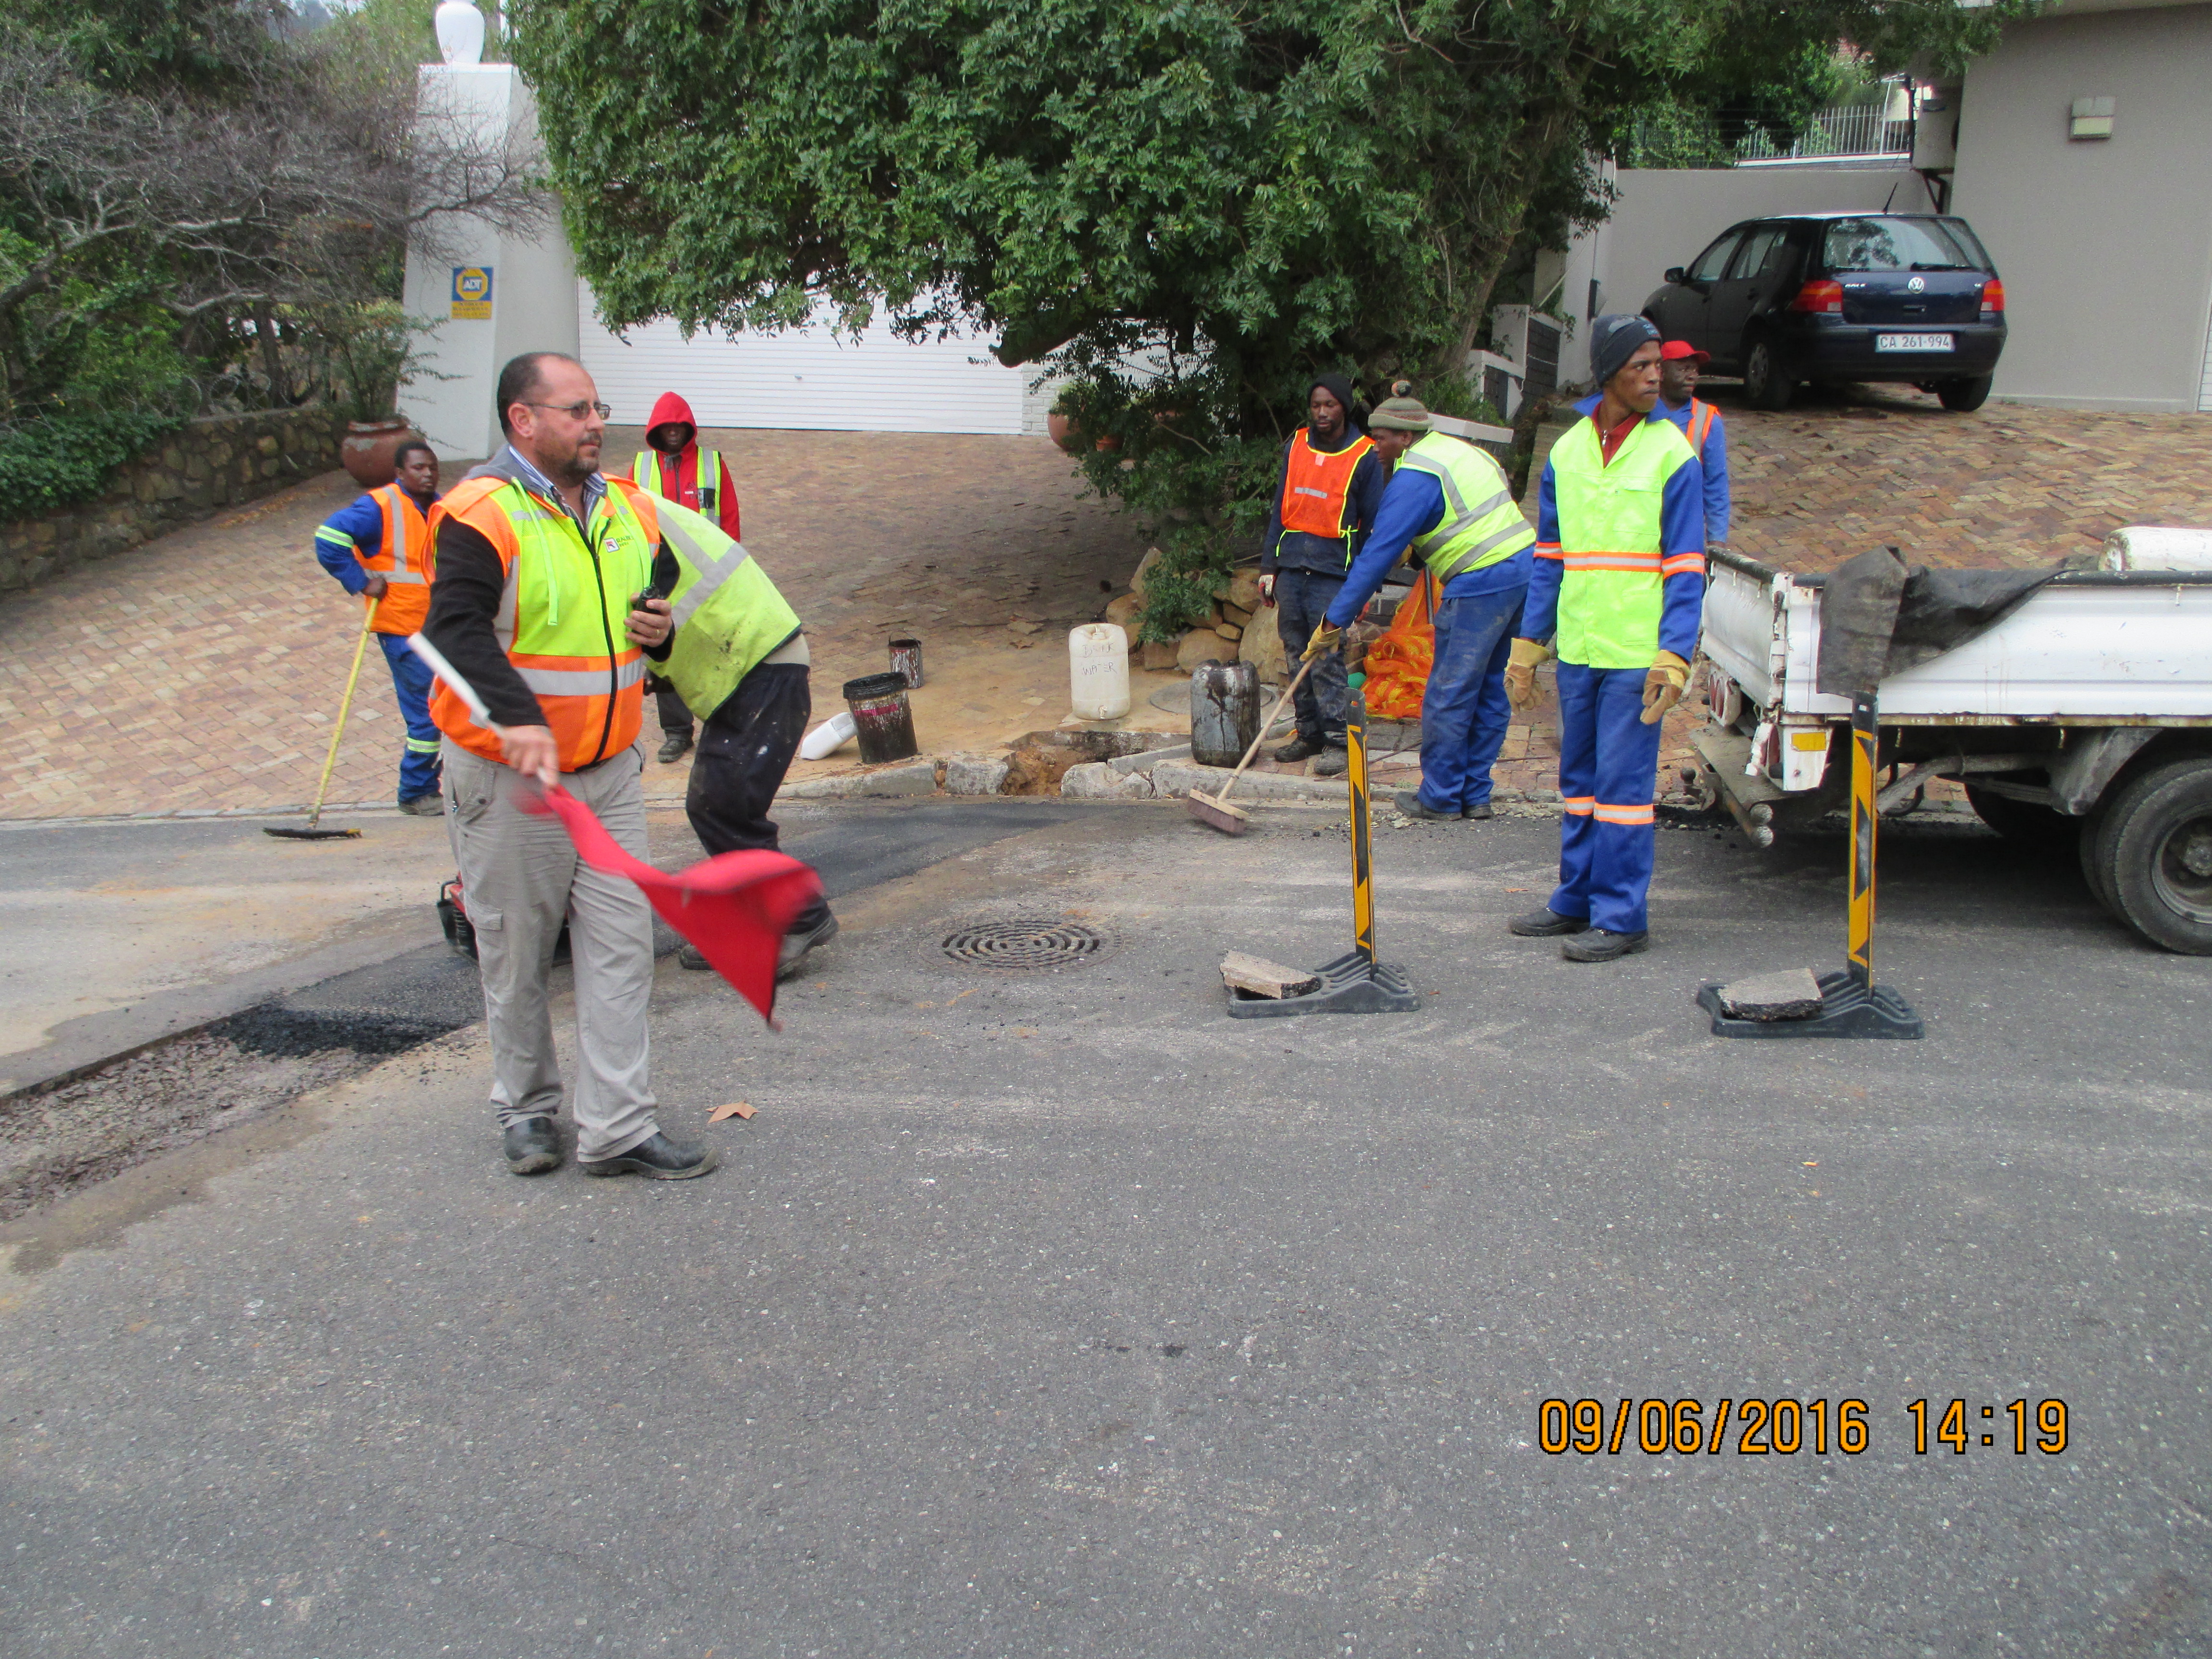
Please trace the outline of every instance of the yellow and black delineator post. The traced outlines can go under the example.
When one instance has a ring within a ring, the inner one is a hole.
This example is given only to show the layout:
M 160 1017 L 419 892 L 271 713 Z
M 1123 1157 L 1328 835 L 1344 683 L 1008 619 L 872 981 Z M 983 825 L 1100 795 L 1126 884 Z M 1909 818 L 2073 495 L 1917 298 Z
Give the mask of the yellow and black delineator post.
M 1724 1011 L 1722 985 L 1707 983 L 1698 994 L 1698 1002 L 1711 1013 L 1714 1035 L 1735 1037 L 1844 1037 L 1917 1039 L 1924 1036 L 1924 1021 L 1895 990 L 1875 983 L 1873 964 L 1878 811 L 1875 778 L 1879 737 L 1876 697 L 1868 694 L 1854 696 L 1851 718 L 1850 835 L 1848 855 L 1846 967 L 1817 978 L 1821 1001 L 1818 1011 L 1799 1018 L 1754 1018 L 1734 1016 Z
M 1376 960 L 1369 795 L 1364 733 L 1364 674 L 1352 674 L 1346 724 L 1354 936 L 1352 951 L 1313 971 L 1321 981 L 1316 989 L 1301 995 L 1276 998 L 1258 996 L 1233 986 L 1228 988 L 1228 1011 L 1232 1018 L 1261 1018 L 1316 1012 L 1361 1013 L 1414 1011 L 1421 1005 L 1404 971 Z

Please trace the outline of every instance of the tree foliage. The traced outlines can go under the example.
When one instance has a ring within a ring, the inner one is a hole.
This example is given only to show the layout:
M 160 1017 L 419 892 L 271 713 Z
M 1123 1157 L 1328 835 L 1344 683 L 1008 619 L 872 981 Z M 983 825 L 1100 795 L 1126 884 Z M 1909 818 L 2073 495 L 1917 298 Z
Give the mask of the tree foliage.
M 688 327 L 787 327 L 831 305 L 850 323 L 879 306 L 909 332 L 964 323 L 989 331 L 1002 359 L 1074 374 L 1085 429 L 1121 443 L 1085 462 L 1094 483 L 1164 525 L 1177 568 L 1216 564 L 1257 516 L 1307 376 L 1347 368 L 1369 385 L 1455 373 L 1482 337 L 1498 274 L 1530 238 L 1554 246 L 1606 210 L 1589 157 L 1613 150 L 1641 109 L 1665 101 L 1786 132 L 1825 96 L 1825 66 L 1846 40 L 1876 69 L 1974 51 L 2027 0 L 1972 10 L 1932 0 L 518 0 L 516 59 L 532 78 L 579 261 L 613 325 L 672 315 Z

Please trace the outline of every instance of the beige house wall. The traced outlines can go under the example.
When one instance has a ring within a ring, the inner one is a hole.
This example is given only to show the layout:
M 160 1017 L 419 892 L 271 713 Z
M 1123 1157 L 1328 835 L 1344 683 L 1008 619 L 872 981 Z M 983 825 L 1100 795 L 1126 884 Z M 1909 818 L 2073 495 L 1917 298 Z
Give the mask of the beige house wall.
M 2168 410 L 2197 410 L 2206 373 L 2208 325 L 2212 325 L 2212 3 L 2066 13 L 2008 27 L 1999 49 L 1969 66 L 1961 104 L 1953 210 L 1968 219 L 1988 247 L 2005 282 L 2010 336 L 1994 383 L 1996 396 L 2048 405 Z M 2118 99 L 2114 137 L 2079 142 L 2068 136 L 2072 100 L 2089 95 Z

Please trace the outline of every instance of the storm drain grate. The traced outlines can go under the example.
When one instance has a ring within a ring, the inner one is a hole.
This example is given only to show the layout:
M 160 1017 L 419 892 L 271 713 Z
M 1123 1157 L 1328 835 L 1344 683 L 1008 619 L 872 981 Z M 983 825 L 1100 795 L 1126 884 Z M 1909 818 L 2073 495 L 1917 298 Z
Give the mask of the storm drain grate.
M 946 957 L 961 964 L 1009 970 L 1039 970 L 1080 964 L 1103 957 L 1109 944 L 1105 935 L 1081 924 L 1060 920 L 1017 919 L 971 923 L 945 936 L 939 946 Z

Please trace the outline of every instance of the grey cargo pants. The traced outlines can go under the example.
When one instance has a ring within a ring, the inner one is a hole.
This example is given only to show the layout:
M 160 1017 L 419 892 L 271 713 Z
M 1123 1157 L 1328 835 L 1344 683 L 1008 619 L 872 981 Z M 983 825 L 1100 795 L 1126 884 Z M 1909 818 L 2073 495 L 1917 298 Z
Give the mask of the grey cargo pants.
M 493 1057 L 492 1103 L 501 1126 L 558 1113 L 563 1093 L 548 1002 L 548 977 L 563 919 L 570 926 L 580 1074 L 575 1093 L 578 1158 L 592 1162 L 618 1156 L 652 1136 L 658 1127 L 648 1080 L 647 1006 L 653 966 L 652 912 L 635 884 L 583 866 L 558 819 L 525 811 L 517 800 L 525 781 L 516 771 L 475 755 L 447 738 L 442 744 L 450 836 L 475 936 Z M 563 775 L 563 786 L 596 815 L 618 844 L 639 859 L 647 858 L 641 740 L 591 770 Z

